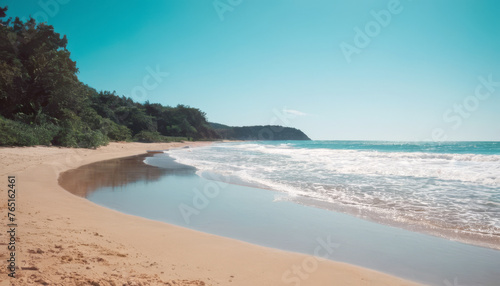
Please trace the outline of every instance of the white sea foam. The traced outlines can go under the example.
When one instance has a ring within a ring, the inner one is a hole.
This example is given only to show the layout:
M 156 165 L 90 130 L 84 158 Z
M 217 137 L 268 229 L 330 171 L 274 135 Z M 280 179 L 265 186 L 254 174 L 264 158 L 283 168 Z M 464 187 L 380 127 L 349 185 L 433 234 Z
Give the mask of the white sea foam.
M 292 197 L 302 197 L 309 198 L 343 207 L 355 208 L 375 212 L 387 219 L 403 221 L 422 222 L 443 227 L 500 235 L 500 155 L 460 154 L 447 154 L 416 152 L 378 152 L 378 151 L 294 148 L 289 144 L 272 145 L 248 143 L 218 145 L 198 148 L 192 153 L 182 149 L 167 152 L 181 163 L 194 166 L 200 170 L 238 178 L 246 182 L 282 192 Z

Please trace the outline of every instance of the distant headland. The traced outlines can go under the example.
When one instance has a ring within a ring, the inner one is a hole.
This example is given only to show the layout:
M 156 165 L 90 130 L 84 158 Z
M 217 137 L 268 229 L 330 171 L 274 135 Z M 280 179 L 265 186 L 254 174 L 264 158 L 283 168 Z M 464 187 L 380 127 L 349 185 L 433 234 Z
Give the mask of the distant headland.
M 216 123 L 210 123 L 211 126 L 222 138 L 232 140 L 311 140 L 305 133 L 298 129 L 289 127 L 285 127 L 276 125 L 267 125 L 235 127 L 225 125 Z

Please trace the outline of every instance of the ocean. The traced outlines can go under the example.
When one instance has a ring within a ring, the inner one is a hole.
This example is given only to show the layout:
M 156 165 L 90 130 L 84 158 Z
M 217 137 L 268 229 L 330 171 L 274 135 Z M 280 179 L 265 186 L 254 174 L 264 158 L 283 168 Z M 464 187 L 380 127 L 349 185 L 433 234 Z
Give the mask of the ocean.
M 417 143 L 403 142 L 331 141 L 283 141 L 279 142 L 251 142 L 217 143 L 204 147 L 173 149 L 147 157 L 118 159 L 107 162 L 98 162 L 82 171 L 82 177 L 89 170 L 96 170 L 89 175 L 96 184 L 85 196 L 92 202 L 122 212 L 272 248 L 314 255 L 317 248 L 325 243 L 333 247 L 327 259 L 348 263 L 380 271 L 429 285 L 498 285 L 500 258 L 499 224 L 500 218 L 499 178 L 500 170 L 500 142 Z
M 500 142 L 405 142 L 349 141 L 258 141 L 254 142 L 223 143 L 194 149 L 171 150 L 166 153 L 180 163 L 196 167 L 198 175 L 205 178 L 216 178 L 238 184 L 276 191 L 275 201 L 287 200 L 350 214 L 373 221 L 461 241 L 498 248 L 500 235 Z

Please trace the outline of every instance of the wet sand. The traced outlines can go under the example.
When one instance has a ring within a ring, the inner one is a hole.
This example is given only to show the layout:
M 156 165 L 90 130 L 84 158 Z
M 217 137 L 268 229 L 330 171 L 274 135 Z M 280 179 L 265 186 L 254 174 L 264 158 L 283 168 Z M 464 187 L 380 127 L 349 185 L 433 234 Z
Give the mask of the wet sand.
M 284 281 L 282 276 L 297 267 L 307 266 L 310 256 L 263 247 L 117 212 L 97 205 L 83 198 L 69 193 L 58 184 L 59 173 L 95 162 L 141 154 L 148 150 L 161 150 L 188 145 L 196 145 L 208 143 L 165 144 L 113 143 L 95 150 L 45 147 L 13 148 L 0 148 L 0 175 L 7 180 L 8 175 L 15 175 L 17 180 L 18 224 L 16 262 L 19 268 L 15 279 L 7 278 L 6 267 L 0 267 L 0 285 L 185 285 L 295 285 L 344 285 L 414 285 L 418 284 L 378 272 L 346 264 L 321 260 L 312 272 L 297 276 L 295 283 Z M 129 176 L 118 175 L 116 180 L 105 176 L 106 170 L 87 170 L 87 177 L 91 178 L 99 174 L 99 182 L 119 186 L 130 180 L 155 179 L 162 175 L 148 168 L 136 173 L 131 167 Z M 95 186 L 91 183 L 72 186 L 77 194 L 83 196 Z M 7 198 L 7 184 L 1 184 L 0 198 Z M 1 231 L 0 243 L 4 244 L 7 240 L 6 231 Z M 8 254 L 5 250 L 0 253 L 0 260 L 4 261 Z M 6 218 L 6 210 L 2 208 L 0 216 Z

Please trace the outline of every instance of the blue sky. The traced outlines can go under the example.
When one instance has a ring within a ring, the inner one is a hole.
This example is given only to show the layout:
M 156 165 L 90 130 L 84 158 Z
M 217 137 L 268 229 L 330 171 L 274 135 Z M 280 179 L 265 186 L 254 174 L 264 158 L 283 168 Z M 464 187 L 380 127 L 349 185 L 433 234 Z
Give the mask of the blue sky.
M 300 128 L 313 139 L 370 140 L 500 140 L 500 1 L 431 1 L 391 0 L 387 1 L 259 0 L 193 0 L 109 1 L 49 0 L 35 1 L 3 0 L 0 5 L 9 5 L 8 15 L 24 17 L 31 15 L 54 26 L 57 32 L 67 35 L 73 60 L 78 62 L 80 80 L 99 90 L 111 90 L 139 101 L 157 102 L 166 105 L 185 104 L 205 110 L 210 121 L 231 125 L 279 124 Z M 163 74 L 158 82 L 150 74 L 150 70 L 158 70 Z

